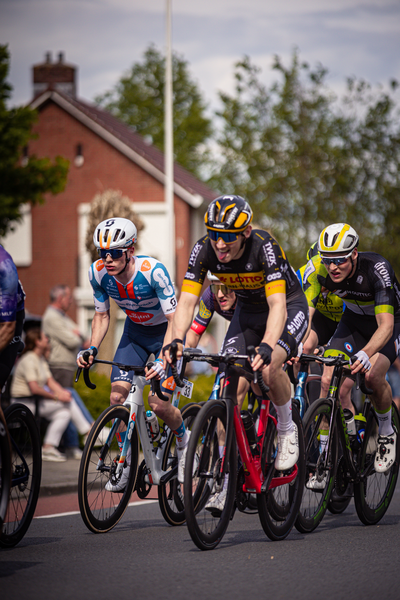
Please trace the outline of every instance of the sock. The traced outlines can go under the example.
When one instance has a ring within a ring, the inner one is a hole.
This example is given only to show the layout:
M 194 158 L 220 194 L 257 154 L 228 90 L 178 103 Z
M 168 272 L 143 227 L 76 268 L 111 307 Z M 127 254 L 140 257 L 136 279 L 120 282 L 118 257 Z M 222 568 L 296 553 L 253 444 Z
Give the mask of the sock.
M 377 415 L 379 424 L 379 435 L 383 436 L 387 436 L 393 433 L 393 430 L 391 418 L 391 406 L 387 411 L 383 412 L 376 410 Z
M 292 418 L 292 405 L 291 400 L 285 404 L 280 406 L 274 405 L 277 415 L 277 429 L 279 433 L 291 433 L 294 429 L 294 424 Z
M 326 449 L 328 438 L 329 430 L 320 430 L 319 434 L 320 448 L 320 454 L 322 454 Z
M 185 427 L 185 426 L 183 419 L 181 425 L 177 429 L 172 432 L 176 435 L 176 440 L 177 448 L 183 448 L 187 445 L 189 437 L 188 433 Z
M 226 490 L 228 486 L 229 476 L 229 475 L 227 472 L 224 479 L 223 490 Z M 219 457 L 222 458 L 225 448 L 225 446 L 219 446 Z

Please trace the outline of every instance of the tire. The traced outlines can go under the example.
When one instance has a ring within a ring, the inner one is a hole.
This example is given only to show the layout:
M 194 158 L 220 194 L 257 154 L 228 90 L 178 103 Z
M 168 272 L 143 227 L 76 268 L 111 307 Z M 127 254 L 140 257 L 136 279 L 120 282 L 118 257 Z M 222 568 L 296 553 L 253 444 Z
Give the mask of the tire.
M 237 475 L 237 456 L 235 438 L 234 436 L 231 446 L 226 452 L 226 457 L 229 477 L 226 492 L 225 500 L 222 511 L 208 511 L 205 507 L 211 495 L 222 490 L 224 483 L 219 476 L 219 468 L 220 464 L 217 431 L 217 422 L 221 422 L 224 428 L 226 427 L 227 410 L 224 402 L 220 400 L 212 400 L 205 404 L 198 414 L 193 425 L 191 437 L 189 442 L 185 466 L 184 496 L 187 524 L 189 532 L 193 541 L 200 550 L 209 550 L 215 548 L 223 538 L 233 513 Z
M 11 448 L 11 471 L 12 475 L 11 490 L 7 513 L 0 538 L 0 547 L 12 547 L 19 543 L 27 532 L 33 518 L 36 507 L 40 489 L 42 464 L 41 451 L 41 445 L 38 428 L 34 417 L 29 409 L 22 404 L 14 404 L 5 409 L 5 417 L 10 438 Z
M 179 483 L 176 476 L 167 483 L 158 485 L 158 497 L 161 512 L 166 522 L 173 526 L 181 525 L 186 521 L 184 506 L 183 485 Z M 176 435 L 171 431 L 167 440 L 162 464 L 162 468 L 165 472 L 170 466 L 172 467 L 176 465 L 177 461 L 175 441 Z M 191 430 L 194 420 L 201 408 L 198 404 L 193 403 L 185 406 L 181 411 L 186 429 Z
M 268 538 L 274 541 L 283 540 L 288 536 L 294 525 L 300 506 L 303 491 L 305 466 L 303 429 L 301 419 L 297 409 L 293 407 L 293 420 L 298 427 L 299 457 L 297 464 L 298 474 L 291 483 L 279 486 L 257 495 L 258 511 L 261 524 Z M 276 429 L 273 421 L 269 418 L 262 451 L 262 466 L 264 479 L 269 475 L 270 466 L 274 469 L 271 477 L 279 477 L 280 473 L 276 471 L 272 465 L 276 455 Z M 286 474 L 293 472 L 294 467 L 285 473 Z
M 340 514 L 344 512 L 350 503 L 353 495 L 353 485 L 348 480 L 346 476 L 346 470 L 347 472 L 345 461 L 343 455 L 341 443 L 339 442 L 338 450 L 339 457 L 336 470 L 335 483 L 327 508 L 331 514 Z
M 107 427 L 111 428 L 115 419 L 128 426 L 130 411 L 126 406 L 118 405 L 107 408 L 96 421 L 92 428 L 84 449 L 79 470 L 78 491 L 79 506 L 82 518 L 89 530 L 95 533 L 105 533 L 114 527 L 122 517 L 128 505 L 137 477 L 139 453 L 139 442 L 136 426 L 133 430 L 131 438 L 131 465 L 128 482 L 124 490 L 120 492 L 108 492 L 105 487 L 114 472 L 120 453 L 118 444 L 115 434 L 111 440 L 102 447 L 97 445 L 96 441 L 102 430 Z M 100 460 L 102 465 L 98 467 Z
M 371 408 L 368 416 L 363 443 L 361 450 L 360 463 L 361 472 L 365 476 L 359 483 L 354 485 L 354 497 L 356 510 L 359 518 L 364 525 L 373 525 L 379 522 L 386 512 L 390 504 L 395 489 L 398 476 L 400 452 L 400 439 L 399 435 L 400 431 L 399 414 L 394 404 L 392 402 L 392 424 L 397 434 L 396 453 L 396 460 L 390 469 L 384 473 L 376 473 L 373 467 L 374 460 L 377 447 L 378 423 L 375 411 Z
M 295 524 L 296 529 L 302 533 L 308 533 L 313 531 L 320 523 L 326 511 L 335 482 L 338 451 L 337 433 L 335 429 L 331 443 L 331 451 L 328 464 L 328 468 L 325 473 L 326 479 L 324 488 L 316 491 L 309 489 L 305 486 L 310 477 L 319 472 L 320 475 L 324 475 L 319 466 L 321 456 L 319 448 L 319 429 L 321 422 L 324 417 L 329 421 L 332 410 L 332 403 L 323 398 L 316 401 L 310 406 L 305 415 L 303 423 L 305 451 L 305 463 L 304 486 L 303 494 L 299 512 Z
M 0 407 L 0 534 L 2 531 L 3 523 L 6 516 L 10 493 L 11 487 L 11 453 L 10 444 L 7 427 L 4 416 Z

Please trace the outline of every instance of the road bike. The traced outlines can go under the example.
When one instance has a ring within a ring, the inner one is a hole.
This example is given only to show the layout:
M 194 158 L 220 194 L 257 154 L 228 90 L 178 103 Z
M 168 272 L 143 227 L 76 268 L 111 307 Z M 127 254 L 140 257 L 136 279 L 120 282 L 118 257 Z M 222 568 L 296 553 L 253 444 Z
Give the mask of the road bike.
M 185 463 L 184 495 L 187 525 L 193 541 L 202 550 L 214 549 L 223 537 L 233 515 L 237 484 L 238 461 L 237 448 L 243 466 L 244 478 L 242 489 L 246 494 L 256 494 L 259 518 L 266 535 L 273 540 L 283 540 L 291 531 L 299 509 L 304 479 L 304 448 L 301 419 L 295 407 L 292 418 L 297 425 L 300 451 L 298 460 L 294 467 L 284 472 L 276 472 L 274 465 L 277 447 L 276 419 L 269 413 L 268 387 L 264 383 L 260 372 L 256 372 L 254 376 L 263 394 L 257 432 L 253 438 L 245 427 L 237 402 L 237 389 L 239 378 L 245 371 L 236 365 L 238 360 L 252 358 L 255 354 L 254 348 L 249 347 L 248 355 L 216 354 L 200 353 L 196 350 L 188 349 L 183 350 L 183 364 L 191 360 L 208 362 L 212 367 L 218 367 L 223 374 L 222 391 L 217 399 L 208 401 L 200 410 L 193 423 Z M 226 489 L 226 493 L 222 508 L 208 510 L 207 505 L 211 495 Z M 181 383 L 176 370 L 172 369 L 177 386 Z M 225 430 L 225 441 L 220 444 L 218 437 Z
M 93 425 L 84 448 L 79 471 L 78 494 L 80 513 L 85 524 L 93 533 L 105 533 L 114 527 L 122 517 L 128 505 L 132 493 L 135 489 L 140 499 L 146 498 L 154 484 L 158 487 L 158 499 L 161 512 L 165 520 L 171 525 L 182 525 L 185 521 L 185 511 L 182 486 L 177 479 L 178 464 L 174 433 L 163 423 L 156 437 L 147 419 L 144 405 L 143 394 L 144 387 L 150 384 L 145 378 L 145 367 L 95 359 L 92 364 L 99 363 L 113 365 L 126 372 L 133 371 L 132 385 L 128 397 L 123 404 L 110 406 L 101 414 Z M 194 419 L 200 408 L 196 403 L 185 405 L 181 411 L 186 428 L 190 429 Z M 130 465 L 129 477 L 124 489 L 119 492 L 111 492 L 106 490 L 107 483 L 118 484 L 126 464 Z M 174 390 L 172 402 L 177 408 L 181 394 L 190 398 L 192 384 L 186 381 L 179 387 Z M 159 382 L 152 379 L 157 395 L 167 402 L 169 397 L 162 394 Z M 84 369 L 85 384 L 92 389 L 96 388 L 89 378 L 89 369 Z M 118 442 L 122 431 L 127 431 L 121 450 Z M 139 464 L 140 443 L 145 459 Z M 78 369 L 76 381 L 79 377 L 81 369 Z
M 22 404 L 15 403 L 7 407 L 4 412 L 4 421 L 0 420 L 1 471 L 0 486 L 1 490 L 0 517 L 3 521 L 0 537 L 0 547 L 8 548 L 16 545 L 22 540 L 32 521 L 36 507 L 40 489 L 42 464 L 40 435 L 34 417 L 28 407 Z M 9 441 L 7 454 L 7 436 Z
M 306 412 L 303 423 L 304 431 L 306 465 L 303 496 L 295 527 L 304 534 L 313 531 L 321 522 L 328 506 L 333 490 L 339 497 L 348 494 L 349 484 L 353 485 L 354 502 L 359 519 L 366 525 L 376 524 L 382 519 L 391 501 L 397 481 L 399 466 L 399 414 L 393 403 L 391 415 L 393 427 L 397 434 L 396 459 L 391 468 L 385 473 L 376 473 L 374 467 L 374 460 L 378 445 L 378 418 L 368 396 L 371 392 L 362 380 L 358 384 L 366 395 L 363 407 L 362 420 L 365 430 L 363 436 L 349 436 L 343 411 L 339 397 L 340 386 L 345 376 L 357 380 L 348 367 L 350 363 L 343 355 L 331 357 L 308 357 L 334 368 L 327 398 L 322 398 L 313 403 Z

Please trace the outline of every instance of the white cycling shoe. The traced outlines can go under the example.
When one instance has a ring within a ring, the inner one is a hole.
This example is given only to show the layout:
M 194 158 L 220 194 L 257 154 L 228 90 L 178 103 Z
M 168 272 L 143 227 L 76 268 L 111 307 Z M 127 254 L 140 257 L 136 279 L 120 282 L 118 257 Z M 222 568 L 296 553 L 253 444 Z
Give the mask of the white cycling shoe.
M 289 433 L 283 433 L 277 432 L 278 444 L 277 455 L 275 461 L 275 469 L 279 471 L 284 471 L 293 467 L 299 459 L 299 453 L 298 432 L 297 425 L 293 422 L 294 429 Z
M 115 484 L 114 485 L 110 479 L 105 486 L 106 491 L 113 492 L 113 493 L 122 492 L 124 491 L 128 481 L 129 477 L 130 470 L 130 466 L 129 465 L 125 467 L 124 467 L 119 481 Z

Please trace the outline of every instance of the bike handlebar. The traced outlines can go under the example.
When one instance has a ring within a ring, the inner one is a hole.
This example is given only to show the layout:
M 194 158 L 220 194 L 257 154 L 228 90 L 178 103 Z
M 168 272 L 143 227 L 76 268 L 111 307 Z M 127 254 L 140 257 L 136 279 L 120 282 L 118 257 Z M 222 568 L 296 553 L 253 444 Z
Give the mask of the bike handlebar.
M 121 370 L 126 371 L 134 371 L 135 375 L 145 375 L 145 367 L 143 366 L 136 366 L 119 363 L 114 361 L 110 361 L 98 359 L 95 358 L 89 368 L 78 367 L 76 374 L 75 381 L 76 383 L 78 381 L 81 373 L 83 370 L 83 375 L 86 386 L 93 390 L 96 389 L 96 385 L 90 380 L 89 369 L 95 364 L 106 364 L 116 366 Z M 153 395 L 155 393 L 159 398 L 165 401 L 169 401 L 169 397 L 163 394 L 161 390 L 160 380 L 154 378 L 149 381 Z M 89 353 L 83 353 L 83 359 L 88 360 L 90 355 Z M 154 363 L 150 362 L 145 366 L 151 368 Z
M 327 366 L 340 366 L 345 376 L 351 378 L 356 384 L 357 389 L 361 389 L 362 392 L 367 395 L 371 394 L 374 391 L 367 387 L 365 381 L 365 375 L 360 372 L 353 374 L 351 373 L 350 369 L 346 368 L 345 365 L 351 365 L 353 361 L 346 359 L 341 353 L 337 356 L 331 356 L 325 357 L 318 355 L 312 355 L 302 354 L 300 357 L 300 363 L 317 362 L 319 362 Z

